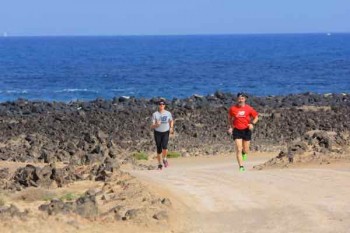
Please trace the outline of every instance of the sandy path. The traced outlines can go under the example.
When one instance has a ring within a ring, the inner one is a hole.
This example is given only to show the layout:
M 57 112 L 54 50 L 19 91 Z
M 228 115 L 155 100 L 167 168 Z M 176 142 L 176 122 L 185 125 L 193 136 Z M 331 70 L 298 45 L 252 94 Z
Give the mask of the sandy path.
M 258 171 L 252 170 L 253 165 L 261 163 L 268 158 L 257 156 L 251 156 L 250 161 L 246 163 L 247 171 L 243 173 L 238 172 L 238 168 L 232 157 L 224 157 L 192 159 L 194 158 L 170 160 L 170 167 L 162 171 L 132 171 L 132 173 L 145 183 L 163 192 L 171 193 L 171 198 L 182 204 L 186 210 L 188 221 L 193 227 L 186 232 L 270 232 L 350 232 L 350 164 L 334 167 L 275 169 Z

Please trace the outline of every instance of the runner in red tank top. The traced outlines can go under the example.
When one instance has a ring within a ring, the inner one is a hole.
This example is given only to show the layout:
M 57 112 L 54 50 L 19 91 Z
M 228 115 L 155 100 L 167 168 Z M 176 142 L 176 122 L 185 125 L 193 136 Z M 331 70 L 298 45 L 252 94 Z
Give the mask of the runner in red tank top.
M 255 125 L 258 121 L 258 114 L 255 109 L 250 106 L 246 103 L 246 99 L 249 97 L 244 93 L 238 93 L 237 96 L 238 103 L 230 107 L 228 114 L 228 122 L 229 126 L 228 133 L 232 135 L 235 142 L 236 155 L 239 166 L 241 171 L 245 170 L 242 160 L 246 160 L 249 149 L 252 131 Z M 252 117 L 254 119 L 251 121 Z

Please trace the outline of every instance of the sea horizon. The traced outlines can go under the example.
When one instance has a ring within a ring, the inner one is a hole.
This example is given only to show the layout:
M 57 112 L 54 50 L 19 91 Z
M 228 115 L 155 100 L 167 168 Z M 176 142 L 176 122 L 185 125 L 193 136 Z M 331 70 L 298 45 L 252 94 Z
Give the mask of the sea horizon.
M 46 34 L 28 35 L 12 34 L 8 32 L 2 32 L 8 34 L 5 36 L 0 36 L 0 38 L 16 38 L 39 37 L 49 37 L 47 38 L 54 37 L 175 37 L 180 36 L 178 37 L 197 36 L 243 36 L 266 35 L 318 35 L 329 34 L 333 35 L 340 34 L 350 34 L 350 32 L 344 31 L 323 31 L 321 32 L 261 32 L 233 33 L 197 33 L 171 34 L 75 34 L 77 35 L 71 34 L 52 34 L 54 35 Z

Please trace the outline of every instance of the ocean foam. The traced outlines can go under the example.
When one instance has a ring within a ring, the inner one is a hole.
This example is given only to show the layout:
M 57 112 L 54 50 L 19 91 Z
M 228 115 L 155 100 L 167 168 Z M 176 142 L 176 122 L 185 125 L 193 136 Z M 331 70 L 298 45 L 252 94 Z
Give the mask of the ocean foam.
M 99 91 L 95 90 L 85 89 L 87 88 L 82 89 L 76 88 L 66 88 L 66 89 L 55 91 L 53 92 L 58 93 L 73 92 L 86 92 L 99 93 Z

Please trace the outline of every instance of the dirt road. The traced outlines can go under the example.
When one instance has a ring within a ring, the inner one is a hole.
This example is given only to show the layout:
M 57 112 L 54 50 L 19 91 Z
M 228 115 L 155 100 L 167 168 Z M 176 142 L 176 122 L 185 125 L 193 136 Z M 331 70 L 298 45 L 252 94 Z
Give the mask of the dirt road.
M 160 192 L 167 192 L 175 202 L 179 211 L 179 218 L 185 219 L 188 226 L 184 232 L 237 232 L 241 233 L 246 232 L 299 232 L 350 232 L 350 163 L 339 166 L 322 166 L 309 168 L 275 169 L 257 171 L 252 169 L 253 165 L 261 163 L 267 159 L 267 156 L 250 156 L 250 161 L 246 163 L 247 171 L 242 173 L 238 171 L 237 165 L 233 157 L 197 158 L 175 159 L 170 161 L 170 167 L 162 171 L 133 171 L 132 174 L 136 176 L 146 184 Z

